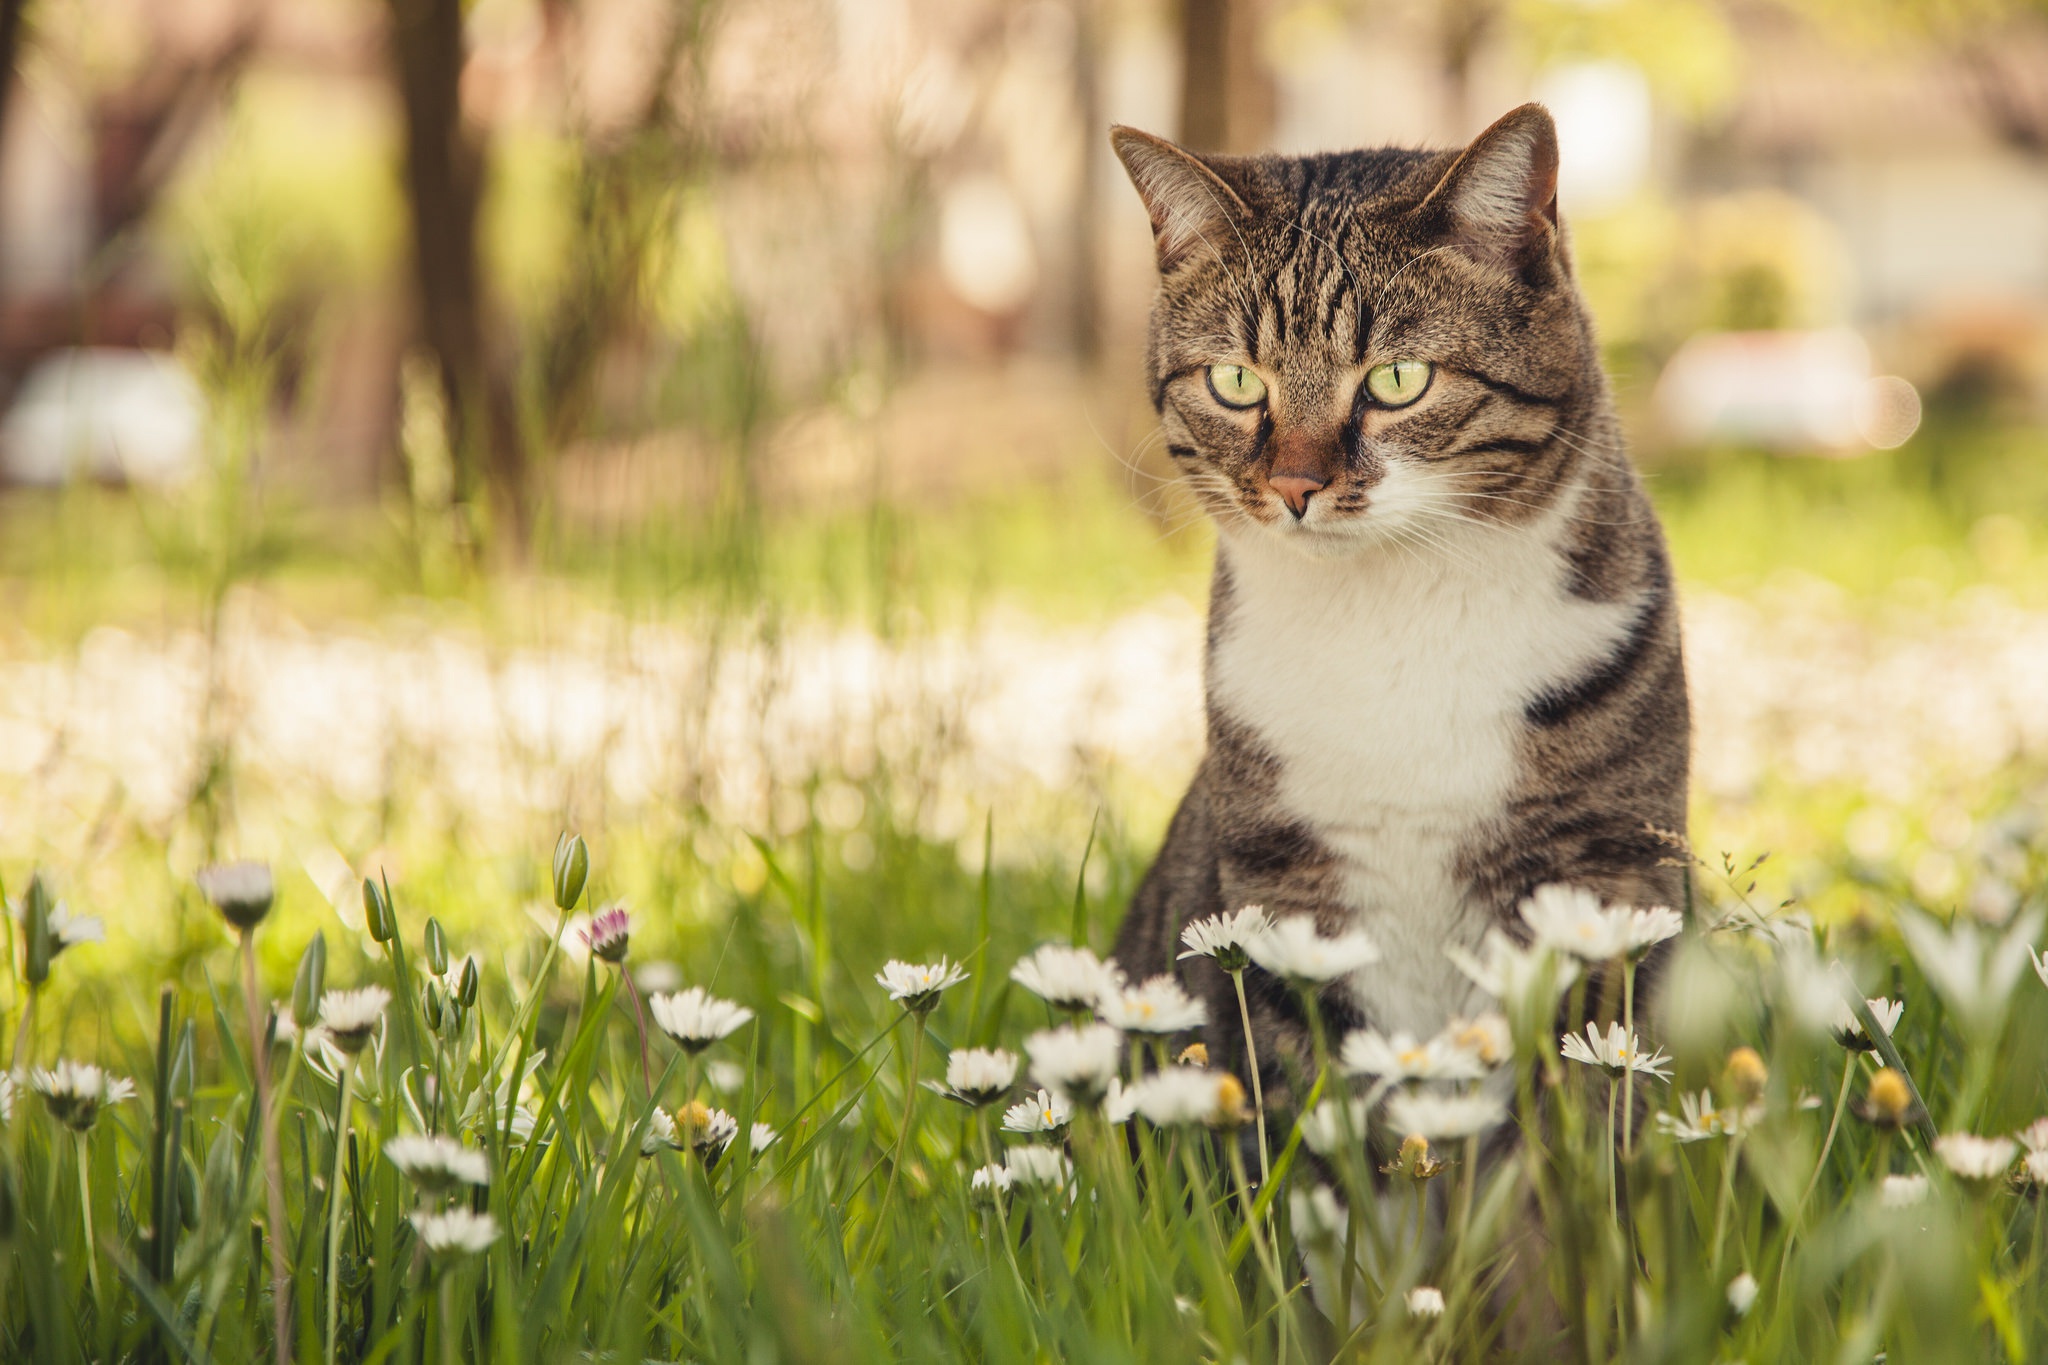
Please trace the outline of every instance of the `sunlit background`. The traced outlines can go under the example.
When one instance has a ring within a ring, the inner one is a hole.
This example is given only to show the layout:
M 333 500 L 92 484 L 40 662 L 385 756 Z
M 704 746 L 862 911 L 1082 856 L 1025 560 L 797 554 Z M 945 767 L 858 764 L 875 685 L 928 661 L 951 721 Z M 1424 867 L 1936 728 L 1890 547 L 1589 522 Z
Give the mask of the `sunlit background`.
M 1141 867 L 1201 746 L 1199 656 L 1209 534 L 1169 483 L 1139 371 L 1153 272 L 1146 223 L 1104 136 L 1118 121 L 1229 152 L 1462 142 L 1519 101 L 1545 100 L 1562 134 L 1562 206 L 1629 433 L 1670 529 L 1686 589 L 1701 849 L 1777 853 L 1773 885 L 1846 915 L 1888 885 L 1998 921 L 2013 912 L 2042 823 L 2048 721 L 2048 11 L 2026 0 L 1352 0 L 474 0 L 0 0 L 0 876 L 45 865 L 74 902 L 139 930 L 211 856 L 271 859 L 312 926 L 365 870 L 462 881 L 498 905 L 538 898 L 529 858 L 565 825 L 590 832 L 614 886 L 686 924 L 764 894 L 784 847 L 853 896 L 905 895 L 904 919 L 944 924 L 952 882 L 985 865 L 1084 882 L 1109 916 Z

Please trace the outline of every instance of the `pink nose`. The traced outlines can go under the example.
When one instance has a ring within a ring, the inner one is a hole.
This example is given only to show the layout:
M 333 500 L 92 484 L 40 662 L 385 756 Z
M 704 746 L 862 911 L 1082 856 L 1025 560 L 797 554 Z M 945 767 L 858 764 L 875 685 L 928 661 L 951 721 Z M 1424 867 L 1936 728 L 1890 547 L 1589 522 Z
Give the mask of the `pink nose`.
M 1324 482 L 1311 478 L 1294 475 L 1280 475 L 1269 478 L 1269 484 L 1283 499 L 1297 521 L 1305 515 L 1310 496 L 1325 486 Z

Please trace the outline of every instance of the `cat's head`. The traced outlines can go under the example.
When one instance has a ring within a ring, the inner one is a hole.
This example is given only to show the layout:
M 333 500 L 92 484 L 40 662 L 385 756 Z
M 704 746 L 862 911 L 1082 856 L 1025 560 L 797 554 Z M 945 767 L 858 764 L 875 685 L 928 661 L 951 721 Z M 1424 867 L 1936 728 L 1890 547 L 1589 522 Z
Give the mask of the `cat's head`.
M 1226 533 L 1281 537 L 1309 554 L 1342 554 L 1388 540 L 1426 544 L 1443 519 L 1523 521 L 1554 500 L 1579 452 L 1598 442 L 1572 429 L 1602 392 L 1596 354 L 1556 215 L 1557 138 L 1550 114 L 1533 103 L 1512 111 L 1458 153 L 1389 149 L 1301 157 L 1196 155 L 1161 139 L 1119 126 L 1111 138 L 1151 216 L 1162 282 L 1151 326 L 1150 377 L 1173 463 Z

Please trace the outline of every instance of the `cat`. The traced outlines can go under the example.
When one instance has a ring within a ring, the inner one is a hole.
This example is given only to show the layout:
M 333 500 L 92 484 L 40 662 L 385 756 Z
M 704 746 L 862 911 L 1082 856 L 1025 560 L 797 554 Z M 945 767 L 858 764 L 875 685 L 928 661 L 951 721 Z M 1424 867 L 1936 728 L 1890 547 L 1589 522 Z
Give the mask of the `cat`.
M 1149 329 L 1148 374 L 1171 462 L 1218 532 L 1206 642 L 1207 750 L 1120 928 L 1115 958 L 1135 978 L 1171 970 L 1187 922 L 1244 905 L 1315 917 L 1325 932 L 1364 930 L 1381 957 L 1322 993 L 1331 1039 L 1362 1026 L 1425 1036 L 1490 1004 L 1444 953 L 1498 928 L 1526 941 L 1517 905 L 1544 883 L 1581 887 L 1614 904 L 1679 906 L 1684 876 L 1666 832 L 1685 828 L 1689 711 L 1671 562 L 1653 508 L 1626 454 L 1557 209 L 1558 138 L 1550 114 L 1533 103 L 1508 113 L 1461 151 L 1371 150 L 1297 157 L 1200 155 L 1124 126 L 1111 139 L 1150 216 L 1161 282 Z M 1254 967 L 1245 978 L 1269 1102 L 1307 1054 L 1306 1012 L 1294 992 Z M 1209 1007 L 1211 1056 L 1245 1074 L 1238 1005 L 1227 976 L 1201 957 L 1177 965 Z M 1643 1001 L 1655 990 L 1655 957 L 1638 977 Z

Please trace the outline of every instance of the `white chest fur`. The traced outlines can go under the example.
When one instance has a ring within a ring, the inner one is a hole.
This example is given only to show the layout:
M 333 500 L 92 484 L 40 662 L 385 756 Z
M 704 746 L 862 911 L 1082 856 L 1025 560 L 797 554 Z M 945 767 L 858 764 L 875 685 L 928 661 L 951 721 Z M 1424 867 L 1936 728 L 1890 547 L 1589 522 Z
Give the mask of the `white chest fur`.
M 1555 515 L 1522 528 L 1463 524 L 1433 532 L 1444 542 L 1435 549 L 1377 544 L 1344 558 L 1311 558 L 1257 527 L 1224 536 L 1219 546 L 1233 581 L 1229 614 L 1208 661 L 1210 702 L 1253 731 L 1279 766 L 1279 802 L 1339 856 L 1348 907 L 1383 952 L 1353 983 L 1380 1027 L 1427 1034 L 1480 1002 L 1442 952 L 1447 943 L 1476 943 L 1491 913 L 1469 903 L 1454 867 L 1461 845 L 1502 811 L 1516 783 L 1517 744 L 1525 703 L 1549 687 L 1580 675 L 1606 656 L 1631 623 L 1633 603 L 1591 603 L 1569 594 Z

